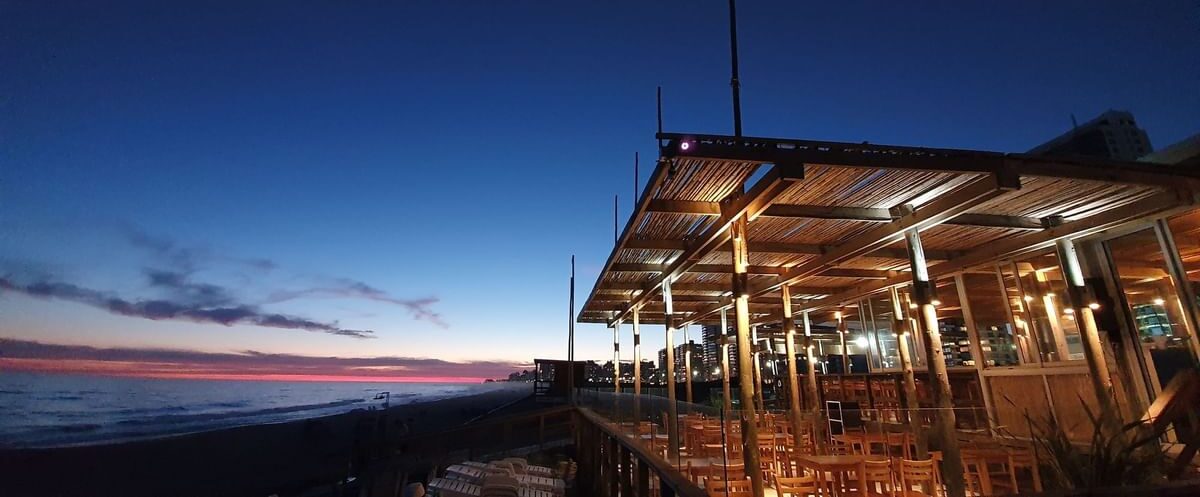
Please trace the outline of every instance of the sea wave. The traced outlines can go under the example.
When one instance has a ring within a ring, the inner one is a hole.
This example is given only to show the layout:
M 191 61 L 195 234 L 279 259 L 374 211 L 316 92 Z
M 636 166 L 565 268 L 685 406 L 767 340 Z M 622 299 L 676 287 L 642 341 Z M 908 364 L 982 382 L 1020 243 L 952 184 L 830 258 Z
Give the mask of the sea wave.
M 306 411 L 326 409 L 347 406 L 363 402 L 363 399 L 354 398 L 322 403 L 261 409 L 246 411 L 232 411 L 209 413 L 177 414 L 167 414 L 119 421 L 115 424 L 127 426 L 173 424 L 179 424 L 205 422 L 242 418 L 294 413 Z

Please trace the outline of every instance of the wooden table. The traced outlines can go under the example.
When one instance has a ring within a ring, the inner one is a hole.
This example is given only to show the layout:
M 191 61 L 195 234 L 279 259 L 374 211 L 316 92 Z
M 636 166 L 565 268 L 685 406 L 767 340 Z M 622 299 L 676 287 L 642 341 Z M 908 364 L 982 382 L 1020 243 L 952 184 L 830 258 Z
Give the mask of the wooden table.
M 884 461 L 888 459 L 877 456 L 863 455 L 800 455 L 795 458 L 800 466 L 813 470 L 816 475 L 817 484 L 826 495 L 840 495 L 840 489 L 835 488 L 834 481 L 847 472 L 857 470 L 858 466 L 865 461 Z M 831 479 L 826 478 L 826 472 L 830 473 Z

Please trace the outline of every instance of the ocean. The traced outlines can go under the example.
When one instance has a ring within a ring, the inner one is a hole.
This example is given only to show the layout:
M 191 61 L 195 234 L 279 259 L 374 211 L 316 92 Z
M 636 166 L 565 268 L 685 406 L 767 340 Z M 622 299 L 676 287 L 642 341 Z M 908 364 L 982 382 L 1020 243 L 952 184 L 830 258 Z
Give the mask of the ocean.
M 381 392 L 389 392 L 391 406 L 473 394 L 506 387 L 504 383 L 474 384 L 242 381 L 155 379 L 55 374 L 0 372 L 0 448 L 50 447 L 106 443 L 158 437 L 255 424 L 273 423 L 316 417 L 381 406 L 384 401 L 375 399 Z

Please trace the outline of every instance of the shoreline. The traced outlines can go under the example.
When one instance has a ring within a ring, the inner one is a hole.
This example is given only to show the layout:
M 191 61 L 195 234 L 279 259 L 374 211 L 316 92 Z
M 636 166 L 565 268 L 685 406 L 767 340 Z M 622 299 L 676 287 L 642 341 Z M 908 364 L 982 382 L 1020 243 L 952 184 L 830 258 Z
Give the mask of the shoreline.
M 282 494 L 338 480 L 350 471 L 364 434 L 381 427 L 388 438 L 447 429 L 532 394 L 532 388 L 511 387 L 464 396 L 392 406 L 386 410 L 386 426 L 380 419 L 381 410 L 356 409 L 345 413 L 275 423 L 255 424 L 122 442 L 43 448 L 0 449 L 0 494 L 8 496 L 37 495 L 120 495 L 124 496 L 193 495 L 265 496 L 274 493 Z

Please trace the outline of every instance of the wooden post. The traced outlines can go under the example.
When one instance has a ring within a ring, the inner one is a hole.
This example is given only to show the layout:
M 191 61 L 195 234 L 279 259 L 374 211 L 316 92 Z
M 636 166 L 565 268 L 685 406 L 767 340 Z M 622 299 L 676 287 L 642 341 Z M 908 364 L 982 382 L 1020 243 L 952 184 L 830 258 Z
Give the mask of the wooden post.
M 650 472 L 648 466 L 645 461 L 639 458 L 637 466 L 637 491 L 636 495 L 639 497 L 650 497 Z
M 802 317 L 805 339 L 806 361 L 805 360 L 806 378 L 805 384 L 806 390 L 805 396 L 809 399 L 809 409 L 812 414 L 813 422 L 813 438 L 814 448 L 818 454 L 823 453 L 825 444 L 824 425 L 822 417 L 821 403 L 816 374 L 815 364 L 816 360 L 815 340 L 812 335 L 809 311 L 804 311 Z
M 904 403 L 910 430 L 916 442 L 917 453 L 916 457 L 923 460 L 928 457 L 928 449 L 926 437 L 922 434 L 922 418 L 919 411 L 920 405 L 916 387 L 912 356 L 908 343 L 908 339 L 911 334 L 908 320 L 905 316 L 904 307 L 900 300 L 896 287 L 892 287 L 889 292 L 892 305 L 893 325 L 898 341 L 898 349 L 902 372 L 902 381 L 904 393 Z
M 619 475 L 621 496 L 631 496 L 633 489 L 633 477 L 631 459 L 631 454 L 629 449 L 614 439 L 614 442 L 618 444 L 620 448 L 620 465 L 618 473 Z
M 790 290 L 788 285 L 781 286 L 783 310 L 783 326 L 785 334 L 785 352 L 787 356 L 787 366 L 789 401 L 793 435 L 796 450 L 800 451 L 802 427 L 802 415 L 799 398 L 798 371 L 796 359 L 795 334 L 795 323 L 793 319 Z
M 763 396 L 763 385 L 759 346 L 759 341 L 757 333 L 757 326 L 751 326 L 751 338 L 753 354 L 753 372 L 755 397 L 757 404 L 758 411 L 765 411 Z
M 919 233 L 916 229 L 908 229 L 905 234 L 908 247 L 915 299 L 918 306 L 920 326 L 927 339 L 930 354 L 928 360 L 930 372 L 936 381 L 934 388 L 938 411 L 938 427 L 943 455 L 943 475 L 948 497 L 965 497 L 964 469 L 956 433 L 956 417 L 953 408 L 952 395 L 935 307 L 932 302 L 933 285 L 929 277 Z
M 840 308 L 835 313 L 835 317 L 837 324 L 837 330 L 839 337 L 840 345 L 842 353 L 842 382 L 844 385 L 845 375 L 850 374 L 851 370 L 847 345 L 847 337 L 848 331 L 844 316 L 844 309 Z
M 615 497 L 620 496 L 620 483 L 621 479 L 620 474 L 619 450 L 620 446 L 616 438 L 606 434 L 605 437 L 608 442 L 607 446 L 609 450 L 607 455 L 609 471 L 607 477 L 609 481 L 608 489 L 610 496 Z
M 634 362 L 633 366 L 634 384 L 634 419 L 636 423 L 641 421 L 640 413 L 641 379 L 641 366 L 642 358 L 641 354 L 640 333 L 639 309 L 635 308 L 632 313 L 633 348 Z
M 685 380 L 685 398 L 690 410 L 690 406 L 693 402 L 693 385 L 691 356 L 692 348 L 692 343 L 689 338 L 688 332 L 689 326 L 684 326 L 684 358 Z
M 614 394 L 620 394 L 620 374 L 619 335 L 619 329 L 621 322 L 618 320 L 613 327 L 613 335 L 614 339 L 613 348 L 613 359 L 614 375 L 613 379 L 614 383 Z
M 722 381 L 722 387 L 725 416 L 726 419 L 731 419 L 732 415 L 731 380 L 730 376 L 729 353 L 729 345 L 727 313 L 723 308 L 720 312 L 721 319 L 720 346 Z
M 744 215 L 735 220 L 731 227 L 733 275 L 732 282 L 738 345 L 740 387 L 742 437 L 744 462 L 746 474 L 750 476 L 752 493 L 755 497 L 763 497 L 764 491 L 757 442 L 757 418 L 755 406 L 755 391 L 758 387 L 754 382 L 750 340 L 748 270 L 749 263 L 746 242 L 746 230 L 747 220 Z
M 679 448 L 678 415 L 676 400 L 676 392 L 674 346 L 673 302 L 670 279 L 663 280 L 663 298 L 665 307 L 666 359 L 665 371 L 667 379 L 668 409 L 668 418 L 666 422 L 668 434 L 668 456 L 670 464 L 676 464 L 679 460 Z
M 1074 245 L 1069 239 L 1060 239 L 1056 243 L 1058 257 L 1067 287 L 1069 304 L 1077 318 L 1077 326 L 1082 336 L 1081 342 L 1095 393 L 1100 406 L 1109 416 L 1110 429 L 1119 428 L 1120 414 L 1115 405 L 1112 381 L 1100 341 L 1097 326 L 1091 305 L 1094 303 L 1088 294 Z

